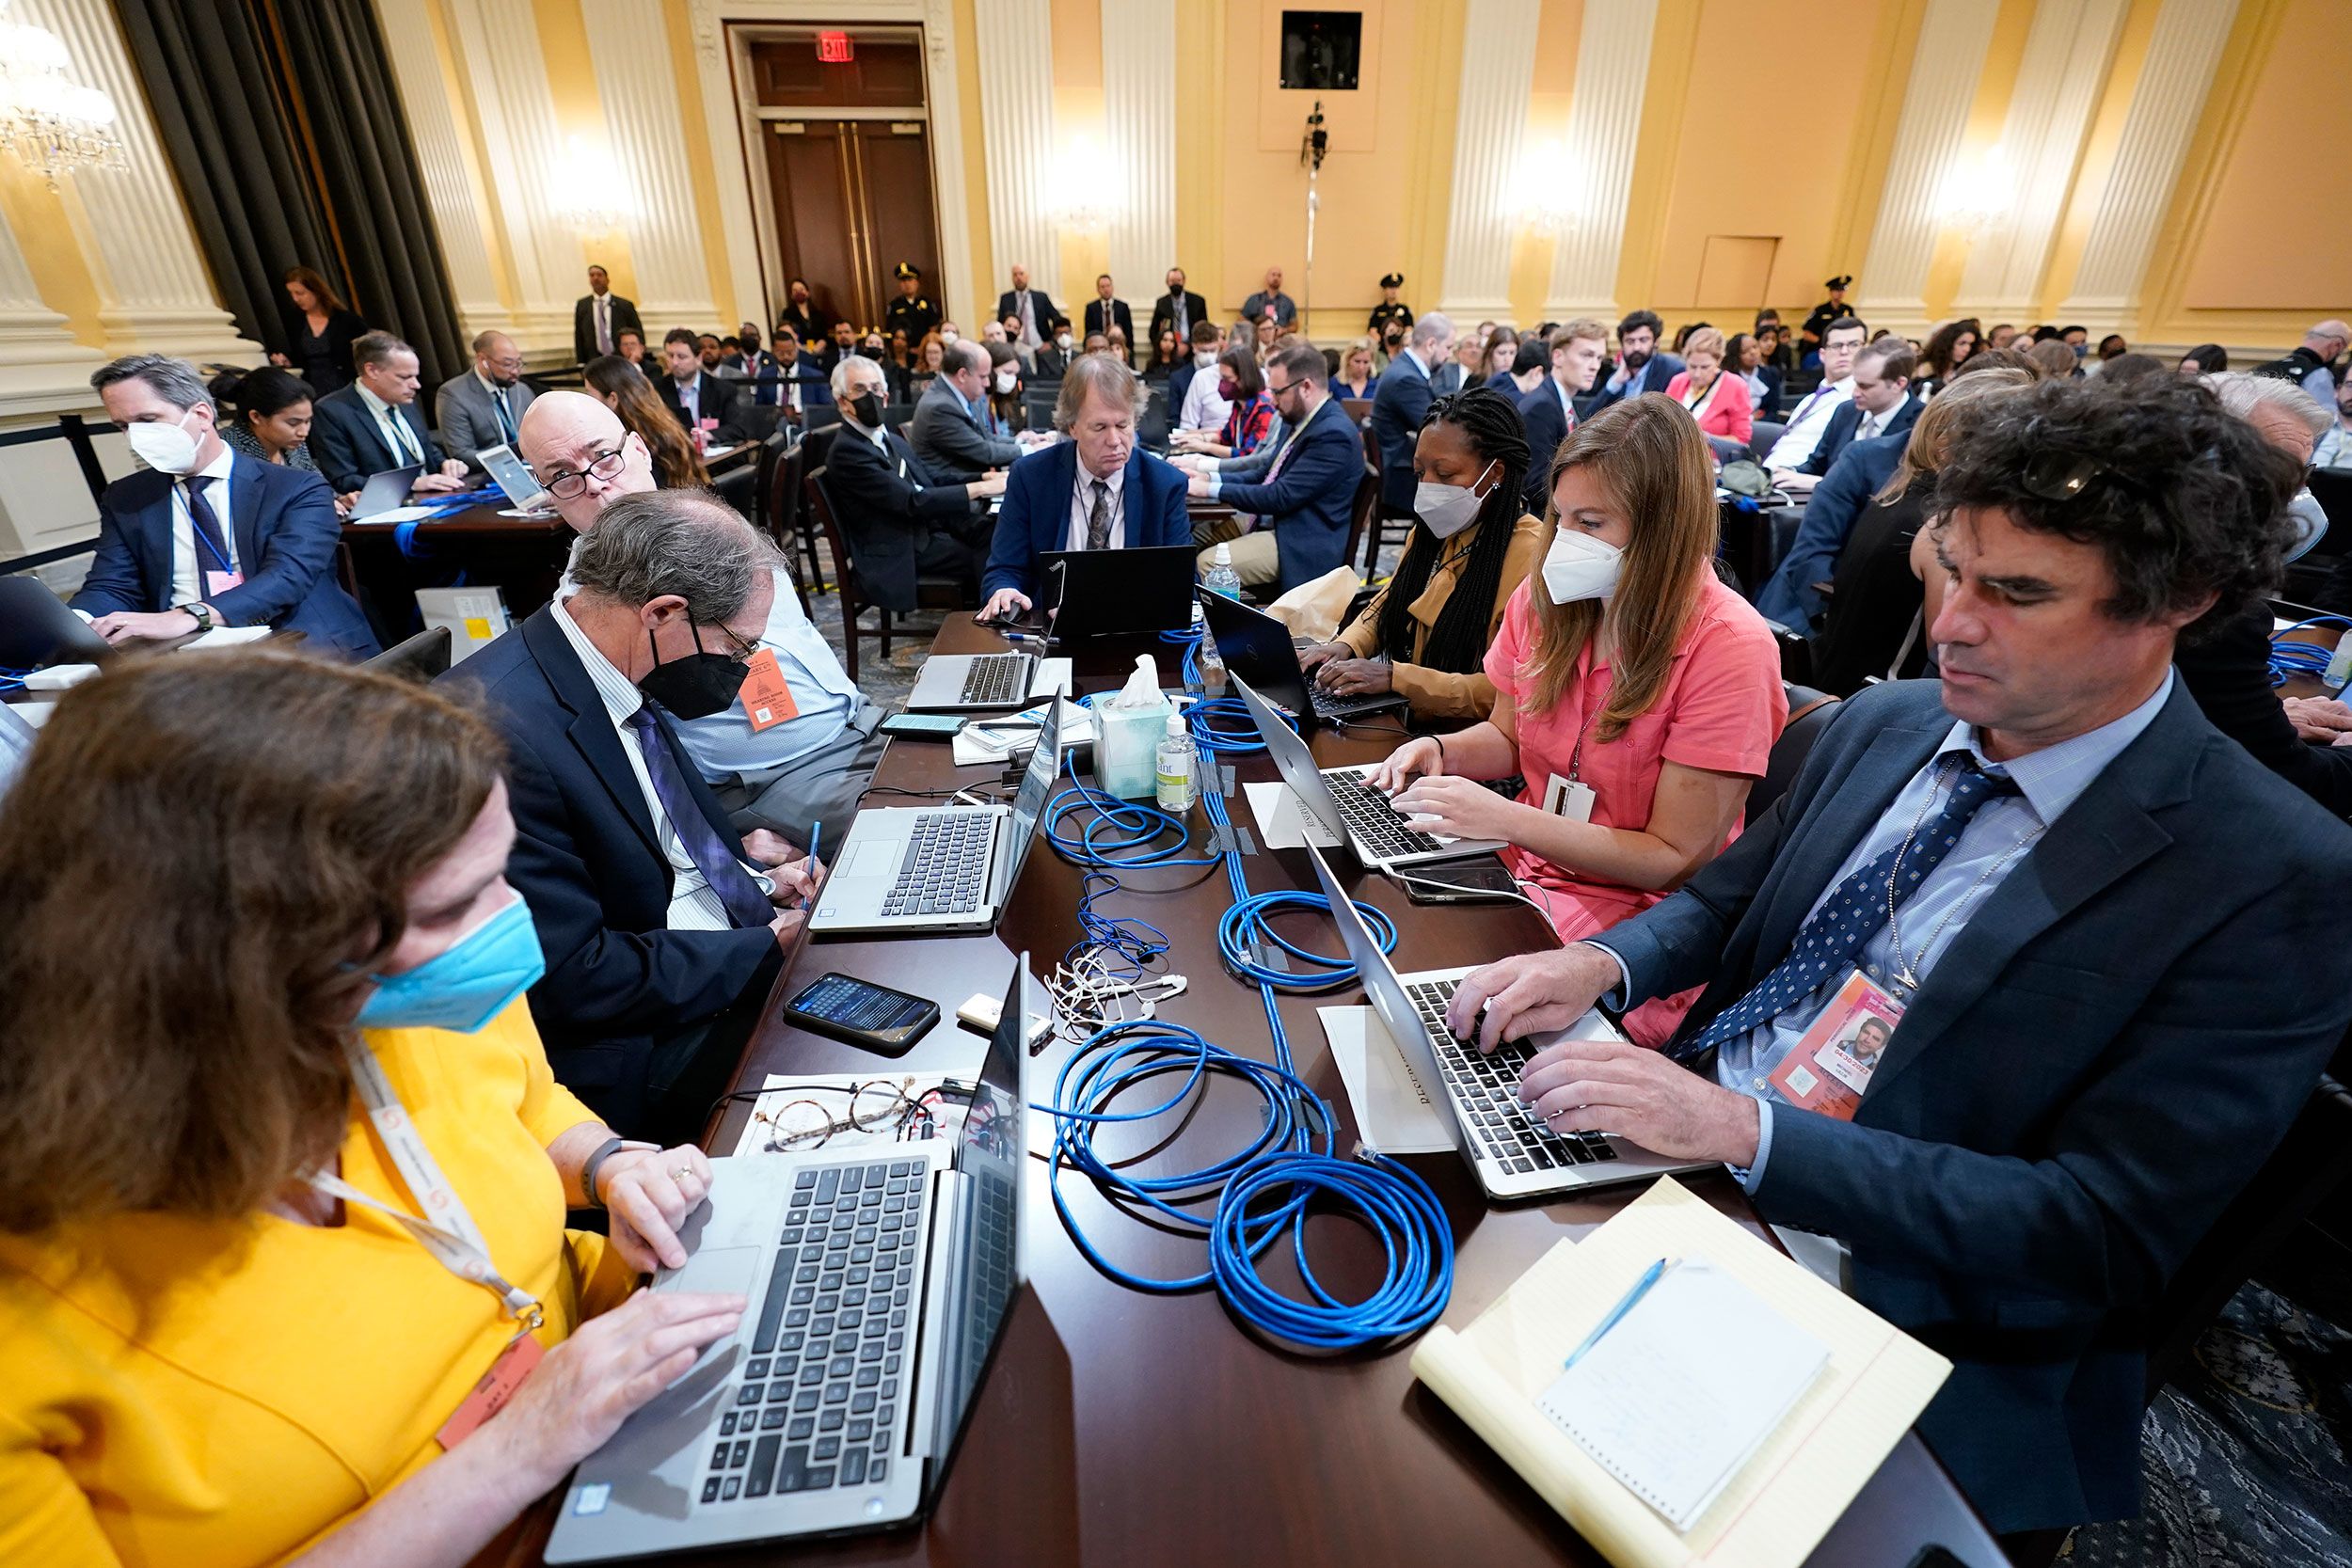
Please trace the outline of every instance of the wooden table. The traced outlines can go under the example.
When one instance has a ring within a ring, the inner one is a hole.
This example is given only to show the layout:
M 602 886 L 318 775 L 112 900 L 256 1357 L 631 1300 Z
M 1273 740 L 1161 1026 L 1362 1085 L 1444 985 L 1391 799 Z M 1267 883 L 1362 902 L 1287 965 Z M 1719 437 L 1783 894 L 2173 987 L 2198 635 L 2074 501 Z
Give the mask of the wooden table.
M 1253 1339 L 1208 1291 L 1168 1298 L 1114 1285 L 1077 1254 L 1049 1202 L 1043 1166 L 1031 1162 L 1024 1243 L 1029 1272 L 934 1513 L 921 1528 L 829 1542 L 783 1543 L 710 1560 L 1144 1568 L 1284 1563 L 1370 1568 L 1600 1562 L 1535 1493 L 1409 1373 L 1409 1345 L 1338 1356 L 1301 1356 Z M 777 996 L 833 968 L 940 1000 L 944 1021 L 893 1066 L 973 1075 L 985 1045 L 952 1017 L 966 995 L 1002 995 L 1017 951 L 1047 970 L 1075 940 L 1079 871 L 1039 844 L 995 937 L 811 942 L 795 956 Z M 1219 967 L 1213 931 L 1231 896 L 1221 868 L 1127 872 L 1108 911 L 1139 914 L 1172 938 L 1169 966 L 1191 982 L 1160 1014 L 1247 1053 L 1268 1049 L 1259 995 Z M 1908 1435 L 1813 1556 L 1814 1563 L 1901 1568 L 1932 1541 L 1975 1568 L 1996 1568 L 2006 1560 L 1931 1455 Z M 1459 1254 L 1448 1323 L 1465 1325 L 1561 1238 L 1583 1235 L 1639 1193 L 1633 1185 L 1539 1206 L 1489 1207 L 1458 1159 L 1412 1159 L 1443 1199 Z M 1391 914 L 1409 968 L 1469 963 L 1554 941 L 1545 924 L 1517 906 L 1416 907 L 1379 877 L 1358 877 L 1353 891 Z M 1130 1148 L 1170 1139 L 1143 1167 L 1195 1168 L 1255 1135 L 1259 1101 L 1238 1084 L 1219 1078 L 1185 1124 L 1137 1128 Z M 1116 1216 L 1081 1179 L 1063 1185 L 1095 1241 L 1126 1267 L 1164 1276 L 1201 1271 L 1202 1243 Z M 756 1088 L 770 1072 L 875 1070 L 876 1056 L 781 1023 L 772 1003 L 739 1068 L 737 1088 Z M 1352 1148 L 1355 1122 L 1315 1013 L 1317 1006 L 1361 1001 L 1353 989 L 1280 1003 L 1298 1069 L 1341 1117 L 1340 1149 Z M 1362 1231 L 1333 1219 L 1311 1227 L 1316 1270 L 1343 1297 L 1366 1291 L 1380 1270 L 1375 1247 Z M 985 782 L 993 768 L 955 769 L 946 744 L 894 740 L 876 781 L 913 791 Z M 1073 646 L 1081 690 L 1110 689 L 1138 651 L 1154 651 L 1171 677 L 1174 651 L 1152 639 L 1110 639 Z M 1257 852 L 1245 860 L 1252 890 L 1316 886 L 1303 852 Z M 1001 640 L 954 614 L 933 644 L 938 652 L 995 651 Z M 1728 1175 L 1691 1180 L 1708 1200 L 1754 1227 L 1753 1210 Z M 1385 747 L 1322 734 L 1314 750 L 1330 763 L 1375 758 Z M 722 1117 L 706 1147 L 731 1151 L 749 1114 L 739 1103 Z M 1329 925 L 1303 916 L 1285 929 L 1328 952 L 1338 948 Z M 1031 1066 L 1041 1098 L 1069 1050 L 1056 1041 Z M 1274 776 L 1263 755 L 1236 760 L 1241 779 Z M 1236 792 L 1233 817 L 1254 823 Z

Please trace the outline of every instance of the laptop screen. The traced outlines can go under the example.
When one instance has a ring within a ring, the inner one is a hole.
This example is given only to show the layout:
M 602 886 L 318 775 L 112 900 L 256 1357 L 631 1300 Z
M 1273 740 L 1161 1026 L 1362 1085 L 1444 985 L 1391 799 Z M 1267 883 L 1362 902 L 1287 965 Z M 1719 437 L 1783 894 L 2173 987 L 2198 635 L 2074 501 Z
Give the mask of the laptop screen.
M 1290 629 L 1283 622 L 1221 594 L 1204 592 L 1200 596 L 1208 625 L 1218 653 L 1232 673 L 1245 679 L 1267 699 L 1312 723 L 1312 708 Z
M 1050 700 L 1036 745 L 1031 750 L 1026 770 L 1012 805 L 1009 825 L 1010 839 L 996 863 L 1000 870 L 992 895 L 999 905 L 1009 895 L 1029 851 L 1038 819 L 1041 816 L 1059 772 L 1061 751 L 1060 729 L 1061 699 Z
M 515 507 L 521 508 L 544 494 L 544 489 L 527 465 L 507 446 L 502 444 L 483 449 L 476 454 L 485 469 Z
M 1302 809 L 1310 814 L 1339 842 L 1348 842 L 1344 820 L 1307 745 L 1248 682 L 1235 673 L 1232 683 L 1259 729 L 1269 754 Z

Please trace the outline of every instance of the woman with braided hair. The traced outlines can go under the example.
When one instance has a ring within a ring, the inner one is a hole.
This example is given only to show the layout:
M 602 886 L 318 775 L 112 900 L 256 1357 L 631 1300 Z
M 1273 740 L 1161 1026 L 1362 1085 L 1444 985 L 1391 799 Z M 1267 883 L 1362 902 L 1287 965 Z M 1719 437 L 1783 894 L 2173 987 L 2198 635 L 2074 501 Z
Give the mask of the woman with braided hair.
M 1393 577 L 1335 641 L 1301 650 L 1300 658 L 1326 689 L 1346 695 L 1394 691 L 1407 698 L 1419 719 L 1476 720 L 1489 711 L 1495 694 L 1483 662 L 1507 602 L 1540 560 L 1541 523 L 1518 510 L 1530 452 L 1519 413 L 1509 396 L 1481 387 L 1433 404 L 1420 430 L 1415 451 L 1418 516 Z

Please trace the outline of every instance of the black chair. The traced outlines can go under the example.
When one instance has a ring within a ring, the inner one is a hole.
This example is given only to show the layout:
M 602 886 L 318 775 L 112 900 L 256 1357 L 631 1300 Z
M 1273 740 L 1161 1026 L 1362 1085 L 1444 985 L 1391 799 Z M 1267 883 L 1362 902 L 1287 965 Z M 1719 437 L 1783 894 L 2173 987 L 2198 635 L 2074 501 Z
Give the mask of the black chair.
M 1136 443 L 1148 451 L 1163 453 L 1168 449 L 1172 431 L 1172 418 L 1164 388 L 1150 389 L 1146 404 L 1137 423 Z M 1049 407 L 1046 423 L 1030 425 L 1032 429 L 1051 429 L 1051 411 Z
M 858 642 L 863 636 L 877 636 L 881 655 L 887 659 L 894 635 L 893 611 L 877 601 L 864 584 L 855 558 L 837 521 L 823 483 L 824 472 L 821 467 L 808 470 L 803 487 L 810 513 L 831 548 L 837 565 L 842 615 L 844 668 L 853 683 L 859 678 Z M 917 574 L 916 590 L 918 606 L 951 608 L 961 602 L 966 587 L 962 578 L 934 574 Z M 864 610 L 870 607 L 878 612 L 878 626 L 870 631 L 859 625 Z
M 452 662 L 453 639 L 449 626 L 434 626 L 424 630 L 365 661 L 362 667 L 368 671 L 400 677 L 426 685 L 447 672 Z
M 771 404 L 745 404 L 739 405 L 738 418 L 748 441 L 764 442 L 776 432 L 783 411 L 779 406 Z
M 1348 559 L 1355 560 L 1359 537 L 1363 546 L 1361 569 L 1368 582 L 1375 578 L 1379 552 L 1391 539 L 1391 525 L 1396 525 L 1395 541 L 1402 544 L 1416 520 L 1411 513 L 1398 514 L 1380 501 L 1375 486 L 1373 519 L 1365 526 L 1352 530 Z M 1367 420 L 1359 431 L 1366 459 L 1376 478 L 1381 472 L 1381 453 L 1376 435 Z
M 802 424 L 805 436 L 813 437 L 823 432 L 836 429 L 843 420 L 838 405 L 829 404 L 811 404 L 803 409 Z
M 1789 707 L 1789 721 L 1771 752 L 1766 775 L 1752 786 L 1745 808 L 1745 819 L 1754 823 L 1778 800 L 1800 771 L 1813 747 L 1839 709 L 1839 699 L 1806 687 L 1783 683 Z
M 764 443 L 757 467 L 757 499 L 752 520 L 767 532 L 785 557 L 803 614 L 809 614 L 808 592 L 803 573 L 798 525 L 804 444 L 791 441 L 788 429 L 780 431 Z

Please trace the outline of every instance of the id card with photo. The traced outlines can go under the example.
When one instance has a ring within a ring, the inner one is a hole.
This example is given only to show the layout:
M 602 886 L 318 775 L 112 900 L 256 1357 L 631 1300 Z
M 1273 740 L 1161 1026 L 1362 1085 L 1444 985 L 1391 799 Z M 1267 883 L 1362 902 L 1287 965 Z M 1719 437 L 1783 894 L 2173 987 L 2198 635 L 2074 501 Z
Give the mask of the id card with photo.
M 1813 1024 L 1768 1080 L 1790 1104 L 1851 1121 L 1902 1015 L 1903 1006 L 1859 971 L 1851 973 Z
M 1543 811 L 1576 822 L 1589 822 L 1597 796 L 1590 785 L 1554 773 L 1549 776 L 1543 801 Z

